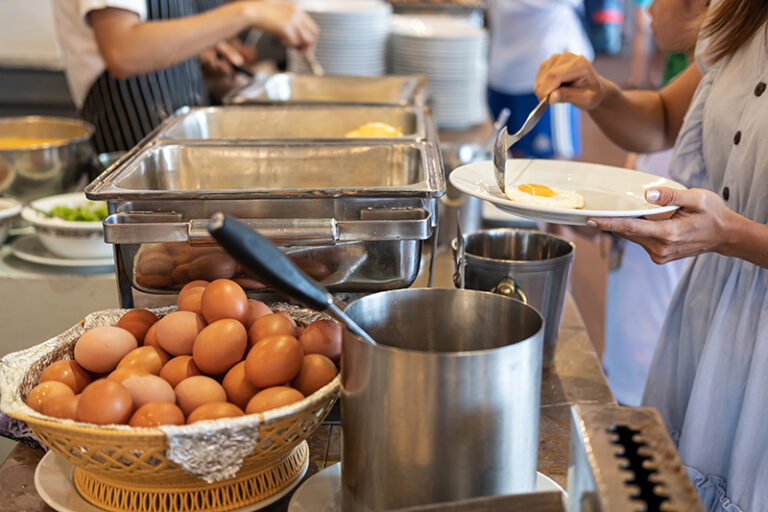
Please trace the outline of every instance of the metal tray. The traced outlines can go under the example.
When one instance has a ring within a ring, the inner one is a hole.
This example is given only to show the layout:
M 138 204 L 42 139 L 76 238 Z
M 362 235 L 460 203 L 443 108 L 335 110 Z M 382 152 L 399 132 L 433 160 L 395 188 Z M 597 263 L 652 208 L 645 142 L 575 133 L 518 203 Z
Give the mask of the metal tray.
M 371 142 L 358 144 L 285 141 L 280 143 L 150 143 L 101 175 L 86 188 L 87 197 L 107 201 L 111 214 L 105 221 L 105 240 L 115 245 L 117 279 L 122 307 L 134 307 L 134 297 L 143 294 L 172 294 L 191 279 L 236 278 L 250 292 L 263 292 L 263 286 L 219 249 L 207 231 L 208 217 L 220 211 L 240 218 L 284 249 L 300 266 L 334 292 L 369 292 L 410 286 L 418 274 L 421 258 L 421 244 L 435 233 L 437 200 L 445 188 L 438 151 L 430 142 Z
M 224 104 L 262 103 L 358 103 L 420 106 L 426 104 L 426 80 L 423 76 L 407 75 L 391 75 L 376 77 L 346 76 L 319 76 L 288 73 L 281 73 L 270 75 L 259 75 L 249 84 L 234 91 L 224 98 Z
M 289 105 L 260 105 L 195 108 L 184 107 L 162 124 L 153 137 L 157 140 L 175 141 L 192 140 L 276 139 L 344 139 L 347 133 L 365 124 L 375 122 L 385 123 L 401 129 L 404 135 L 389 140 L 425 140 L 428 133 L 434 138 L 436 131 L 426 107 L 409 107 L 394 105 Z
M 340 143 L 312 141 L 235 143 L 231 144 L 209 142 L 193 144 L 171 143 L 151 143 L 138 150 L 119 167 L 108 170 L 88 185 L 85 195 L 94 200 L 176 199 L 180 200 L 281 198 L 398 197 L 439 197 L 444 193 L 445 185 L 438 149 L 431 143 L 403 142 L 399 143 L 383 142 Z

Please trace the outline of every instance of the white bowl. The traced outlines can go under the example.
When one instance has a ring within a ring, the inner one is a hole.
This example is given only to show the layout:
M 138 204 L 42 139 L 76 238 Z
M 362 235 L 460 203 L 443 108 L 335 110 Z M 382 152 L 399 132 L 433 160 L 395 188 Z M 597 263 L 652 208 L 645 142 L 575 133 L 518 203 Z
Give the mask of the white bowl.
M 13 222 L 14 217 L 20 213 L 22 209 L 22 204 L 13 199 L 7 198 L 0 198 L 0 246 L 4 243 L 7 238 L 8 234 Z
M 30 208 L 26 207 L 21 212 L 23 219 L 33 225 L 42 244 L 52 253 L 67 258 L 81 259 L 104 258 L 111 256 L 113 252 L 112 246 L 104 242 L 103 226 L 101 221 L 69 221 L 56 217 L 46 217 Z M 44 211 L 49 211 L 55 206 L 65 206 L 72 207 L 89 204 L 88 200 L 82 192 L 47 197 L 33 201 L 31 205 Z

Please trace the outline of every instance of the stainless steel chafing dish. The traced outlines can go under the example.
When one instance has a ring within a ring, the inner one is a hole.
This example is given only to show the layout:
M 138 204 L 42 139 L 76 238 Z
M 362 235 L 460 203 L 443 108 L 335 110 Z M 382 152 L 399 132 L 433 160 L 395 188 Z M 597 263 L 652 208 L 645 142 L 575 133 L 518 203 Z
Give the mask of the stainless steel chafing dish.
M 184 140 L 283 139 L 344 139 L 346 133 L 368 123 L 377 122 L 385 123 L 402 130 L 403 136 L 393 140 L 435 140 L 436 129 L 427 108 L 392 105 L 299 105 L 290 104 L 286 105 L 252 105 L 194 108 L 184 107 L 158 127 L 152 137 L 157 140 L 180 141 Z
M 376 77 L 346 76 L 319 76 L 288 73 L 281 73 L 270 75 L 259 75 L 249 84 L 232 92 L 224 99 L 224 103 L 236 104 L 251 103 L 357 103 L 403 105 L 424 105 L 426 101 L 426 79 L 420 76 L 402 75 L 391 75 Z
M 217 142 L 182 144 L 158 142 L 147 144 L 93 181 L 86 189 L 88 198 L 108 201 L 110 215 L 105 221 L 105 240 L 115 245 L 116 267 L 122 307 L 134 306 L 134 292 L 173 293 L 191 279 L 234 278 L 251 291 L 260 291 L 262 285 L 221 251 L 206 232 L 207 219 L 218 210 L 240 217 L 278 244 L 308 272 L 333 291 L 368 292 L 409 286 L 418 275 L 422 241 L 430 239 L 436 226 L 436 202 L 445 189 L 438 149 L 430 142 L 390 142 L 283 142 L 225 143 Z

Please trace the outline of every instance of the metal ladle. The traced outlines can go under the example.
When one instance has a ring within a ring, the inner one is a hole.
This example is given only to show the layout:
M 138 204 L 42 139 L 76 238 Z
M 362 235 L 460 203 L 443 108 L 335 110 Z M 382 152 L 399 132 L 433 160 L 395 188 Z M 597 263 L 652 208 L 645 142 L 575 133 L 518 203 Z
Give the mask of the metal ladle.
M 222 213 L 216 213 L 209 220 L 208 229 L 215 240 L 237 261 L 256 274 L 261 281 L 268 284 L 278 293 L 295 300 L 310 308 L 326 312 L 341 323 L 351 332 L 372 345 L 377 345 L 369 334 L 343 312 L 344 304 L 327 291 L 322 285 L 308 276 L 268 240 L 237 219 Z

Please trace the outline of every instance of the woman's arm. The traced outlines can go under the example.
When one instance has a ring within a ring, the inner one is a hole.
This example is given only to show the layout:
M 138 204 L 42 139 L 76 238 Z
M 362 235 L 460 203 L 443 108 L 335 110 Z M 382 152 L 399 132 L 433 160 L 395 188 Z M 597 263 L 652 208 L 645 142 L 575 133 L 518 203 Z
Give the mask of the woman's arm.
M 671 147 L 675 141 L 684 117 L 701 76 L 695 64 L 690 66 L 675 80 L 659 91 L 622 91 L 615 83 L 597 74 L 588 59 L 568 53 L 553 56 L 541 64 L 534 89 L 540 99 L 550 94 L 550 102 L 567 102 L 588 111 L 603 132 L 615 143 L 628 151 L 639 152 L 654 152 Z M 568 87 L 560 87 L 565 82 L 572 82 Z
M 309 16 L 293 4 L 262 1 L 241 1 L 231 3 L 201 14 L 170 20 L 142 22 L 136 13 L 118 8 L 107 8 L 91 11 L 88 15 L 88 20 L 94 31 L 101 55 L 109 71 L 118 79 L 138 75 L 168 67 L 193 57 L 222 40 L 232 36 L 247 28 L 254 27 L 276 34 L 285 45 L 307 50 L 314 42 L 318 32 L 317 27 Z
M 643 246 L 654 262 L 661 263 L 709 252 L 716 252 L 726 256 L 737 257 L 768 269 L 768 226 L 750 220 L 729 209 L 718 195 L 710 191 L 701 189 L 677 190 L 661 188 L 646 190 L 646 198 L 649 202 L 660 205 L 679 205 L 680 207 L 671 218 L 664 220 L 654 220 L 615 218 L 593 218 L 587 223 L 601 229 L 614 232 Z

